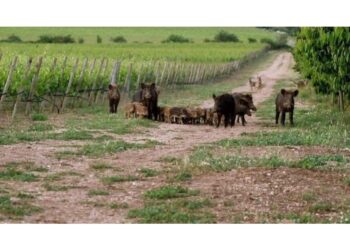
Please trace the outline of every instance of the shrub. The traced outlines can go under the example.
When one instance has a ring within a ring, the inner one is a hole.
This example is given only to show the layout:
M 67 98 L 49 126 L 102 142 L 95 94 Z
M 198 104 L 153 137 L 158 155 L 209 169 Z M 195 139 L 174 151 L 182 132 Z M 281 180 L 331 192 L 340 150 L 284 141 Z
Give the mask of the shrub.
M 40 113 L 33 113 L 31 116 L 32 120 L 35 121 L 46 121 L 48 118 L 46 114 Z
M 280 34 L 276 41 L 273 40 L 269 38 L 262 38 L 260 41 L 261 43 L 265 43 L 269 45 L 270 45 L 271 49 L 276 49 L 289 48 L 288 44 L 287 46 L 287 42 L 288 36 L 285 34 Z
M 208 38 L 206 38 L 203 40 L 205 43 L 211 42 L 213 41 Z
M 96 40 L 98 44 L 102 43 L 102 38 L 98 35 L 97 34 Z
M 235 34 L 226 32 L 226 31 L 223 30 L 221 31 L 215 35 L 214 40 L 216 42 L 239 42 L 239 40 L 237 36 Z
M 21 43 L 22 41 L 22 39 L 20 37 L 13 34 L 9 36 L 8 37 L 8 38 L 4 40 L 1 40 L 1 42 L 16 43 Z
M 43 35 L 39 37 L 39 39 L 35 42 L 40 43 L 75 43 L 75 40 L 70 36 L 72 35 L 60 36 Z
M 190 39 L 184 37 L 180 35 L 177 35 L 173 34 L 171 35 L 165 40 L 161 42 L 166 43 L 187 43 L 191 42 Z
M 251 43 L 255 43 L 258 41 L 254 38 L 248 38 L 248 42 Z
M 113 38 L 111 38 L 111 40 L 112 42 L 117 43 L 125 43 L 128 41 L 122 36 L 117 36 Z
M 84 39 L 83 38 L 79 38 L 78 41 L 79 44 L 83 44 L 84 43 Z

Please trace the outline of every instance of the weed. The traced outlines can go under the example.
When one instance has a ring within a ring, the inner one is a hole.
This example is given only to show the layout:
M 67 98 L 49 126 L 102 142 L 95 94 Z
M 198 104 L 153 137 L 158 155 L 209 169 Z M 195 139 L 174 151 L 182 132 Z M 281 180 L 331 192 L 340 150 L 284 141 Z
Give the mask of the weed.
M 117 182 L 122 182 L 135 181 L 139 179 L 139 178 L 135 176 L 130 176 L 131 175 L 127 176 L 115 176 L 103 177 L 101 180 L 103 181 L 101 182 L 107 185 L 110 185 Z
M 97 163 L 93 164 L 89 167 L 95 170 L 99 170 L 100 171 L 110 169 L 112 168 L 112 166 L 106 163 Z
M 89 196 L 104 196 L 109 195 L 109 192 L 104 190 L 94 189 L 95 190 L 90 190 L 88 193 Z
M 40 113 L 34 113 L 31 115 L 31 119 L 34 121 L 44 121 L 48 120 L 48 118 L 46 114 Z
M 141 168 L 140 171 L 144 176 L 145 177 L 153 177 L 158 175 L 158 171 L 153 169 L 147 168 Z
M 145 197 L 152 199 L 168 199 L 175 198 L 192 196 L 197 195 L 199 194 L 199 190 L 192 190 L 178 186 L 165 186 L 151 190 L 145 192 Z

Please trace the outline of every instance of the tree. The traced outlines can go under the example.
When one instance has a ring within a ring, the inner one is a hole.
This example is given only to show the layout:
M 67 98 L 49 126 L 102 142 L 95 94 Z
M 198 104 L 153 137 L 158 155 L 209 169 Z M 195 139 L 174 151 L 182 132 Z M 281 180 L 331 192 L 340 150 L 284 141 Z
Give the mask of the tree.
M 302 28 L 297 37 L 296 45 L 294 50 L 294 54 L 297 65 L 297 68 L 303 76 L 310 79 L 317 93 L 326 94 L 333 94 L 333 96 L 337 96 L 340 110 L 344 111 L 344 96 L 350 97 L 350 28 L 346 27 L 323 27 L 325 28 L 318 27 L 316 28 Z

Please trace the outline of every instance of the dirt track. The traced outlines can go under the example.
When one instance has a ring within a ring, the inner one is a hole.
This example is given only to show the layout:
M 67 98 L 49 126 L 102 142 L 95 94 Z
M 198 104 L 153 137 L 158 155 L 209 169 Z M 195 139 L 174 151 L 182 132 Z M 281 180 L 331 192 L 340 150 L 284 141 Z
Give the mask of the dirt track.
M 77 176 L 68 176 L 59 184 L 76 185 L 76 188 L 63 192 L 46 192 L 36 183 L 29 183 L 21 184 L 20 190 L 28 190 L 40 193 L 35 203 L 43 208 L 43 212 L 29 217 L 25 217 L 23 222 L 40 223 L 119 223 L 129 222 L 125 218 L 128 210 L 111 210 L 107 208 L 96 206 L 91 206 L 90 202 L 106 201 L 106 197 L 99 197 L 89 198 L 86 194 L 88 189 L 96 189 L 104 187 L 99 180 L 100 174 L 92 172 L 89 168 L 90 163 L 100 161 L 96 159 L 90 159 L 86 158 L 58 160 L 50 157 L 57 149 L 58 141 L 44 141 L 33 144 L 27 144 L 23 143 L 1 147 L 0 157 L 6 162 L 16 159 L 24 159 L 40 164 L 49 165 L 53 171 L 76 171 L 83 174 L 83 177 Z M 248 123 L 245 128 L 238 123 L 234 128 L 216 128 L 208 126 L 200 126 L 169 124 L 160 124 L 158 128 L 147 129 L 143 134 L 133 134 L 120 136 L 120 138 L 131 142 L 147 140 L 156 140 L 162 143 L 154 149 L 131 150 L 104 157 L 103 162 L 107 162 L 119 169 L 123 175 L 134 174 L 140 167 L 157 168 L 162 169 L 162 164 L 159 159 L 166 156 L 179 157 L 186 155 L 197 145 L 217 141 L 221 139 L 235 137 L 244 132 L 253 132 L 262 129 L 254 115 L 247 119 Z M 288 53 L 281 53 L 267 69 L 255 74 L 261 76 L 264 85 L 262 89 L 253 93 L 254 102 L 257 106 L 273 94 L 273 87 L 278 80 L 286 78 L 290 75 L 293 62 L 292 54 Z M 111 193 L 107 198 L 109 202 L 128 203 L 130 207 L 139 207 L 142 202 L 142 193 L 146 190 L 164 184 L 166 180 L 162 177 L 155 177 L 150 180 L 120 183 L 109 188 Z M 219 179 L 204 176 L 205 182 L 211 185 L 223 178 L 221 174 Z M 248 82 L 244 86 L 231 90 L 235 92 L 251 91 Z M 199 179 L 190 184 L 195 187 L 204 186 Z M 209 107 L 213 105 L 213 100 L 203 102 L 202 107 Z M 116 170 L 107 170 L 104 174 L 116 174 Z M 18 184 L 13 182 L 13 188 L 18 188 Z

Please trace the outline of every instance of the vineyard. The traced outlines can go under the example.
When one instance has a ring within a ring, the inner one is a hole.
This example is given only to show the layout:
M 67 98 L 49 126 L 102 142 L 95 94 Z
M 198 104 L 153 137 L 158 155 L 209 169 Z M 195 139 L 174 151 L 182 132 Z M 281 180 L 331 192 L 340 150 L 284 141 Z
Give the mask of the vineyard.
M 162 44 L 164 43 L 120 44 L 116 45 L 108 44 L 93 45 L 89 44 L 66 44 L 2 43 L 0 49 L 0 109 L 12 110 L 13 119 L 18 109 L 24 109 L 27 114 L 31 112 L 33 108 L 39 111 L 48 111 L 61 112 L 67 107 L 80 107 L 86 105 L 102 104 L 106 99 L 106 92 L 108 84 L 112 81 L 117 82 L 122 92 L 127 96 L 142 82 L 154 82 L 161 87 L 183 84 L 199 84 L 225 78 L 248 62 L 258 57 L 269 48 L 265 43 L 250 43 L 246 42 L 221 44 L 217 43 Z M 265 36 L 272 37 L 271 32 L 256 30 L 259 37 Z M 2 27 L 0 34 L 5 34 L 6 29 Z

